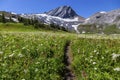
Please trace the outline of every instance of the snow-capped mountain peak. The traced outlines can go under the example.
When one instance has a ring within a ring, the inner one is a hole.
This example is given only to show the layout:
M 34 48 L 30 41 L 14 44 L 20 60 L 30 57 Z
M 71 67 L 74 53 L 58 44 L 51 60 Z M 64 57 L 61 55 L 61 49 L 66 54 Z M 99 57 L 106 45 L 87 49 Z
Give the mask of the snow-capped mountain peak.
M 20 15 L 25 18 L 36 19 L 46 24 L 50 24 L 53 23 L 57 25 L 62 26 L 71 31 L 72 30 L 73 31 L 74 29 L 77 33 L 77 28 L 78 24 L 83 23 L 85 19 L 77 14 L 76 13 L 70 6 L 63 6 L 59 7 L 55 9 L 54 9 L 42 14 L 26 14 L 22 15 L 24 14 Z
M 108 12 L 104 11 L 101 11 L 100 13 L 104 13 L 103 14 Z
M 117 21 L 120 21 L 116 19 L 119 18 L 120 14 L 118 13 L 120 13 L 120 9 L 116 9 L 118 10 L 114 10 L 107 12 L 104 11 L 98 12 L 94 14 L 85 20 L 85 24 L 111 24 Z
M 59 7 L 55 9 L 51 10 L 48 12 L 45 13 L 52 16 L 55 16 L 63 18 L 72 18 L 80 16 L 69 6 L 62 6 L 60 7 Z

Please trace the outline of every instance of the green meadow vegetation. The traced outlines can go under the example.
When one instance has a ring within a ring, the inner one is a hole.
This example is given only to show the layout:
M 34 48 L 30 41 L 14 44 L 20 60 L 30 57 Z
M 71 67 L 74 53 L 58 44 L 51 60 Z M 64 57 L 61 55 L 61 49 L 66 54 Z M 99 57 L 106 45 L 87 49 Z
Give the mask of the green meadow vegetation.
M 6 32 L 15 31 L 13 32 L 17 31 L 16 32 L 20 31 L 24 32 L 35 31 L 39 31 L 39 30 L 34 28 L 34 27 L 30 25 L 28 26 L 23 25 L 25 24 L 17 23 L 7 23 L 3 24 L 5 23 L 0 23 L 0 31 L 8 31 Z
M 77 34 L 58 31 L 60 32 L 41 30 L 36 29 L 31 26 L 26 26 L 20 23 L 0 23 L 0 80 L 64 80 L 64 75 L 65 66 L 64 61 L 65 45 L 69 40 L 71 45 L 70 45 L 72 57 L 72 64 L 71 62 L 72 72 L 73 72 L 75 76 L 75 80 L 120 80 L 120 35 L 114 35 L 86 34 Z
M 23 80 L 21 79 L 30 80 L 55 80 L 53 79 L 59 80 L 63 78 L 60 76 L 60 72 L 61 74 L 64 67 L 62 60 L 63 62 L 64 48 L 63 50 L 65 43 L 65 39 L 60 39 L 64 37 L 61 37 L 53 36 L 42 34 L 28 34 L 22 33 L 16 34 L 18 33 L 13 34 L 7 34 L 9 33 L 4 34 L 1 34 L 0 37 L 0 79 L 4 79 L 11 80 L 9 79 L 18 80 Z
M 120 78 L 120 61 L 119 63 L 120 59 L 120 40 L 101 39 L 88 39 L 82 38 L 84 39 L 79 38 L 79 39 L 74 40 L 71 46 L 73 55 L 74 55 L 73 58 L 72 66 L 76 76 L 77 80 L 119 80 Z
M 116 24 L 107 25 L 109 24 L 104 25 L 90 24 L 86 24 L 84 25 L 79 25 L 78 29 L 80 33 L 84 33 L 82 32 L 89 34 L 101 33 L 108 34 L 108 35 L 111 34 L 120 34 L 120 31 L 119 26 L 118 28 Z

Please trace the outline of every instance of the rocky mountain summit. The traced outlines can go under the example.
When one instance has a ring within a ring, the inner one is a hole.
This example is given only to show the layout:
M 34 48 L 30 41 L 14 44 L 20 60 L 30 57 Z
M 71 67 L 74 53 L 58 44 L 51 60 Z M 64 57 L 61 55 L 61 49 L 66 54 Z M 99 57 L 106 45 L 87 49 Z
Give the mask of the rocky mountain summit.
M 77 29 L 77 27 L 79 24 L 84 22 L 85 18 L 84 18 L 80 16 L 69 6 L 62 6 L 60 7 L 59 7 L 55 9 L 49 11 L 45 13 L 39 14 L 22 14 L 21 17 L 29 18 L 32 19 L 36 19 L 46 24 L 50 24 L 53 23 L 60 26 L 64 26 L 68 31 L 74 31 L 74 29 L 77 33 L 78 32 Z
M 119 20 L 120 16 L 120 9 L 116 10 L 114 10 L 107 12 L 103 11 L 96 13 L 85 20 L 84 24 L 114 24 L 118 23 L 120 19 Z
M 94 32 L 97 33 L 95 32 L 103 33 L 106 29 L 108 32 L 108 30 L 112 32 L 112 31 L 115 32 L 116 32 L 117 29 L 117 32 L 120 32 L 120 9 L 116 9 L 118 10 L 114 10 L 107 12 L 104 11 L 98 12 L 89 17 L 90 18 L 85 19 L 85 22 L 81 23 L 79 27 L 80 28 L 78 28 L 81 33 L 84 32 L 91 32 L 89 31 Z
M 85 19 L 85 18 L 80 16 L 69 6 L 61 6 L 59 7 L 58 7 L 47 12 L 39 14 L 18 14 L 11 12 L 4 12 L 4 13 L 6 17 L 4 18 L 8 19 L 10 16 L 12 20 L 16 22 L 19 22 L 18 17 L 18 16 L 21 17 L 28 19 L 37 20 L 40 22 L 48 25 L 51 24 L 59 25 L 60 27 L 64 27 L 66 30 L 71 31 L 76 31 L 78 33 L 83 33 L 88 32 L 92 31 L 90 32 L 96 32 L 94 33 L 98 32 L 102 33 L 105 29 L 107 26 L 107 28 L 111 28 L 111 32 L 114 29 L 118 29 L 120 33 L 120 9 L 118 9 L 106 12 L 104 11 L 98 12 L 89 17 L 90 18 Z M 3 11 L 1 13 L 0 11 L 0 15 L 2 15 Z
M 79 17 L 79 15 L 69 6 L 62 6 L 60 7 L 59 7 L 55 9 L 51 10 L 48 12 L 46 12 L 47 15 L 56 16 L 62 18 L 72 18 Z

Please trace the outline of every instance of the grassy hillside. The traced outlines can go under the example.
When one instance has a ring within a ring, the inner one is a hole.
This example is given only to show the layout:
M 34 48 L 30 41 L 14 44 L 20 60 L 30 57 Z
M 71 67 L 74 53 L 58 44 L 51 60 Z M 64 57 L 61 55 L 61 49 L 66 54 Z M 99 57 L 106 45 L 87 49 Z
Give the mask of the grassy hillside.
M 120 62 L 119 64 L 120 56 L 120 35 L 110 35 L 90 34 L 79 34 L 69 33 L 61 31 L 57 32 L 53 30 L 52 31 L 48 30 L 40 29 L 36 29 L 32 26 L 26 26 L 20 23 L 0 23 L 0 80 L 4 79 L 7 80 L 59 80 L 64 80 L 65 76 L 67 73 L 67 65 L 66 63 L 70 62 L 70 72 L 75 75 L 75 80 L 92 80 L 94 79 L 99 80 L 104 79 L 102 80 L 110 79 L 114 79 L 119 80 L 120 78 L 119 71 L 120 73 Z M 69 49 L 66 48 L 66 44 L 70 41 L 70 45 Z M 66 59 L 65 55 L 67 51 L 68 52 L 68 56 Z M 71 61 L 66 62 L 69 57 Z
M 3 32 L 56 32 L 60 33 L 58 32 L 62 33 L 60 32 L 64 33 L 68 33 L 66 31 L 55 29 L 51 29 L 45 28 L 47 29 L 43 28 L 35 28 L 34 26 L 30 25 L 25 25 L 21 23 L 0 23 L 0 31 Z
M 119 64 L 120 56 L 120 40 L 114 40 L 106 39 L 108 40 L 102 39 L 97 39 L 99 40 L 93 39 L 78 39 L 73 41 L 71 46 L 73 55 L 74 55 L 73 58 L 74 58 L 73 61 L 72 66 L 76 76 L 77 80 L 107 80 L 111 79 L 114 80 L 118 80 L 120 79 L 120 62 Z M 119 70 L 117 70 L 118 68 Z
M 53 36 L 41 34 L 29 34 L 21 33 L 23 34 L 18 34 L 14 33 L 16 34 L 1 34 L 0 37 L 0 73 L 0 79 L 12 79 L 17 80 L 21 79 L 30 80 L 54 80 L 54 79 L 58 80 L 62 79 L 61 75 L 60 74 L 64 68 L 64 66 L 62 62 L 63 61 L 64 49 L 63 50 L 65 43 L 66 39 L 61 39 L 62 37 Z M 40 35 L 42 36 L 39 36 Z
M 98 33 L 111 34 L 120 34 L 120 31 L 119 26 L 115 25 L 116 24 L 106 25 L 108 24 L 104 25 L 90 24 L 86 24 L 84 25 L 79 25 L 78 29 L 80 33 L 87 33 L 87 34 L 91 33 L 89 34 Z
M 32 26 L 26 26 L 20 23 L 7 23 L 3 24 L 5 23 L 0 23 L 0 31 L 20 31 L 24 32 L 25 31 L 39 31 Z

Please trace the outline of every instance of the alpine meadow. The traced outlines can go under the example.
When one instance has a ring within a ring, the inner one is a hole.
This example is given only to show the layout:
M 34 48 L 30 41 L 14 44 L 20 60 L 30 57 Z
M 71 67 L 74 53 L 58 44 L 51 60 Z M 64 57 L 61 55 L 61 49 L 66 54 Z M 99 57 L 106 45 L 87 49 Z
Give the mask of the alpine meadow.
M 58 0 L 58 2 L 53 1 L 49 2 L 49 0 L 43 1 L 36 1 L 35 4 L 32 0 L 20 1 L 21 0 L 15 1 L 16 0 L 11 1 L 7 0 L 10 2 L 4 1 L 0 1 L 0 29 L 0 80 L 120 80 L 120 6 L 116 3 L 118 0 L 113 1 L 113 6 L 111 1 L 109 4 L 107 1 L 103 1 L 103 5 L 104 6 L 99 5 L 97 6 L 98 2 L 102 2 L 102 1 L 88 1 L 87 6 L 81 4 L 81 6 L 76 2 L 83 3 L 87 0 L 75 1 L 62 1 Z M 79 12 L 80 9 L 84 11 L 87 7 L 90 10 L 83 13 Z M 90 17 L 86 17 L 90 11 L 94 14 L 90 14 Z M 38 9 L 45 11 L 40 14 Z M 41 4 L 42 2 L 48 4 L 48 3 L 53 5 L 49 5 Z M 95 7 L 94 10 L 90 9 L 90 6 Z M 35 6 L 30 6 L 31 2 Z M 78 14 L 85 15 L 87 15 L 83 17 Z M 19 5 L 21 1 L 24 4 Z M 26 2 L 30 2 L 29 4 L 24 3 Z M 52 9 L 46 12 L 45 10 Z M 14 5 L 8 7 L 7 5 Z M 39 3 L 40 5 L 36 5 Z M 22 8 L 25 7 L 26 9 Z

